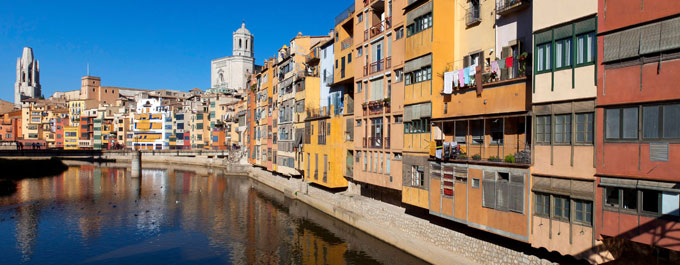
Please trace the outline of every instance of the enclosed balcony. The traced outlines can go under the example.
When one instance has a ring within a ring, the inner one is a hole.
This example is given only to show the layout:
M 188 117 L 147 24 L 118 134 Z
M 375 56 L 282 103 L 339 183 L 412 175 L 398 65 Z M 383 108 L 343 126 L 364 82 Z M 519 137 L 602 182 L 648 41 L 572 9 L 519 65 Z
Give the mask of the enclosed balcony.
M 354 38 L 351 37 L 347 38 L 341 42 L 341 50 L 344 50 L 351 47 L 353 39 Z
M 478 5 L 473 5 L 467 9 L 465 19 L 466 17 L 466 26 L 472 26 L 477 24 L 481 22 L 480 11 L 480 6 Z
M 496 0 L 496 13 L 499 15 L 507 15 L 522 9 L 528 6 L 530 1 L 526 0 Z

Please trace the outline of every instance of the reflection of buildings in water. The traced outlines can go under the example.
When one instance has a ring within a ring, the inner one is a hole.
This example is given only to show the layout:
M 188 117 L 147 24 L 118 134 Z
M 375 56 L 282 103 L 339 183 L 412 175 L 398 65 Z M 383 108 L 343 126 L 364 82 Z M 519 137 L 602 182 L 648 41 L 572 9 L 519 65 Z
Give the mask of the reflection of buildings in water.
M 27 261 L 31 258 L 38 234 L 38 225 L 40 209 L 40 206 L 35 204 L 31 204 L 19 207 L 16 210 L 17 215 L 16 216 L 15 232 L 17 247 L 21 254 L 23 261 Z

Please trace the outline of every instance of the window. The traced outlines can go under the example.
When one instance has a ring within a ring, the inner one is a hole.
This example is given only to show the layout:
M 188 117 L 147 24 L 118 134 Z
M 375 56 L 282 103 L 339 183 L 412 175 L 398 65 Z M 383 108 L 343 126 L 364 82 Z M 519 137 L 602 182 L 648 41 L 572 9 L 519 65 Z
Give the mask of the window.
M 577 65 L 588 64 L 593 62 L 595 58 L 595 35 L 594 31 L 589 33 L 583 34 L 576 36 L 576 55 Z
M 363 13 L 360 13 L 357 15 L 357 19 L 358 23 L 362 22 L 363 20 Z
M 356 85 L 357 90 L 356 93 L 361 93 L 362 91 L 362 82 L 357 82 Z
M 404 30 L 403 26 L 401 26 L 395 30 L 395 40 L 398 40 L 403 38 L 404 36 Z
M 363 51 L 362 47 L 358 47 L 357 50 L 357 57 L 363 56 L 362 55 L 362 51 Z
M 503 172 L 483 171 L 482 189 L 483 207 L 490 208 L 502 211 L 510 211 L 522 213 L 524 210 L 524 175 L 517 175 Z
M 642 211 L 650 213 L 659 214 L 661 209 L 660 205 L 661 193 L 662 192 L 651 190 L 643 190 L 641 191 L 642 195 Z
M 352 62 L 352 60 L 351 51 L 347 56 L 347 62 L 348 64 Z
M 571 143 L 571 114 L 564 115 L 555 115 L 555 143 L 567 144 Z
M 576 132 L 575 130 L 576 138 L 576 143 L 583 144 L 593 144 L 593 123 L 594 125 L 593 113 L 579 113 L 575 115 L 576 119 Z
M 574 221 L 580 223 L 588 225 L 592 224 L 592 201 L 574 200 Z
M 432 21 L 432 14 L 431 12 L 415 18 L 413 23 L 407 26 L 407 36 L 411 36 L 431 27 L 432 27 L 433 22 Z
M 403 69 L 398 69 L 396 70 L 395 71 L 395 83 L 398 83 L 403 81 L 404 80 Z
M 479 188 L 480 186 L 480 179 L 478 178 L 473 178 L 472 181 L 472 188 Z
M 391 155 L 390 153 L 386 153 L 385 156 L 385 174 L 389 175 L 391 172 Z
M 550 195 L 541 193 L 535 193 L 535 206 L 534 215 L 546 217 L 550 217 Z
M 455 124 L 455 140 L 459 145 L 463 145 L 466 143 L 467 129 L 467 121 L 456 121 Z
M 536 72 L 539 73 L 550 71 L 552 69 L 551 58 L 551 43 L 546 43 L 544 44 L 540 44 L 536 46 Z
M 490 120 L 491 130 L 491 140 L 490 144 L 498 145 L 502 145 L 503 143 L 504 118 L 499 118 L 498 119 L 494 119 Z
M 568 38 L 555 41 L 555 65 L 556 69 L 566 68 L 571 66 L 572 46 L 571 44 L 572 40 L 571 38 Z
M 669 139 L 680 138 L 680 121 L 676 118 L 680 116 L 680 104 L 671 104 L 669 105 L 643 106 L 642 128 L 643 138 L 646 139 Z
M 570 204 L 569 199 L 568 197 L 560 196 L 553 196 L 553 217 L 557 219 L 561 219 L 565 221 L 569 221 L 570 211 Z
M 624 108 L 606 109 L 605 116 L 605 135 L 607 139 L 638 139 L 638 107 L 630 107 L 628 108 Z
M 414 166 L 416 165 L 412 166 L 412 186 L 419 187 L 423 187 L 424 185 L 424 167 L 422 166 Z
M 483 120 L 471 120 L 470 123 L 470 132 L 472 140 L 472 144 L 483 144 L 484 142 L 484 133 L 483 129 L 484 123 L 483 125 Z

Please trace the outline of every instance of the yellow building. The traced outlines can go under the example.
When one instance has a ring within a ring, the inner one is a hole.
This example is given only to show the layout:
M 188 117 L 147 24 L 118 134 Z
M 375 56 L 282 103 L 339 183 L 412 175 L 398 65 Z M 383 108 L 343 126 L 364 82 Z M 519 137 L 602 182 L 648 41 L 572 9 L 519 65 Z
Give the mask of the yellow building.
M 64 141 L 64 150 L 74 150 L 78 149 L 78 139 L 79 127 L 77 126 L 64 126 L 64 133 L 63 137 Z
M 403 177 L 402 202 L 415 206 L 428 209 L 429 203 L 429 184 L 426 180 L 429 170 L 428 162 L 430 146 L 432 142 L 430 121 L 433 109 L 433 95 L 440 93 L 444 81 L 440 76 L 449 68 L 454 59 L 453 55 L 454 39 L 454 20 L 446 19 L 455 12 L 456 1 L 442 0 L 412 2 L 405 7 L 406 21 L 406 27 L 404 75 L 404 114 L 403 119 L 404 131 L 403 154 Z

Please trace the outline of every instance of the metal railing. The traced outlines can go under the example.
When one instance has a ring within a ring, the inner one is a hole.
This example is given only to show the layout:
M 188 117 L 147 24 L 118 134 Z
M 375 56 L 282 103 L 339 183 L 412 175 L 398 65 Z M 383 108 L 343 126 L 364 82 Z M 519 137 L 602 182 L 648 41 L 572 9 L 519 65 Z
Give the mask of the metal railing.
M 364 6 L 368 6 L 372 3 L 378 0 L 363 0 Z
M 349 37 L 347 38 L 341 42 L 341 50 L 344 50 L 352 46 L 353 38 Z
M 369 137 L 370 147 L 373 148 L 382 148 L 383 146 L 382 137 Z
M 370 28 L 370 37 L 372 38 L 382 33 L 386 30 L 390 28 L 391 28 L 392 23 L 391 22 L 391 17 L 386 17 L 384 21 L 381 21 Z
M 466 10 L 466 25 L 468 26 L 481 22 L 480 11 L 480 7 L 478 6 L 474 6 L 469 8 Z
M 526 0 L 496 0 L 496 11 L 498 14 L 502 14 L 507 13 L 513 9 L 517 7 L 523 6 L 525 4 L 529 2 Z
M 391 57 L 388 57 L 381 59 L 370 64 L 370 72 L 371 74 L 379 72 L 391 67 Z
M 335 19 L 335 25 L 337 25 L 339 24 L 349 17 L 350 17 L 350 15 L 354 13 L 355 9 L 355 6 L 353 2 L 349 7 L 341 12 Z

